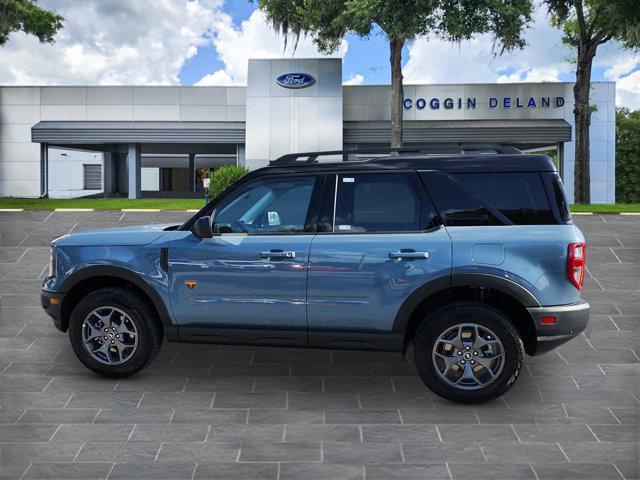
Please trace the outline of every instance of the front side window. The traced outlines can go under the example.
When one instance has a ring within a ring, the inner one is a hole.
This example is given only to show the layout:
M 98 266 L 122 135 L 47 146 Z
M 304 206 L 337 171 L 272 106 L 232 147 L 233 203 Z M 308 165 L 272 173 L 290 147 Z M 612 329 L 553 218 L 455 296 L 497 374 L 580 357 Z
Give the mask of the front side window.
M 344 174 L 338 176 L 334 228 L 335 233 L 401 232 L 414 232 L 423 230 L 429 226 L 432 212 L 418 192 L 415 178 L 411 174 L 399 173 L 387 173 L 383 174 Z
M 307 232 L 316 225 L 308 225 L 308 216 L 317 176 L 302 176 L 300 177 L 286 177 L 270 178 L 254 182 L 233 193 L 216 207 L 214 226 L 214 233 L 280 234 Z

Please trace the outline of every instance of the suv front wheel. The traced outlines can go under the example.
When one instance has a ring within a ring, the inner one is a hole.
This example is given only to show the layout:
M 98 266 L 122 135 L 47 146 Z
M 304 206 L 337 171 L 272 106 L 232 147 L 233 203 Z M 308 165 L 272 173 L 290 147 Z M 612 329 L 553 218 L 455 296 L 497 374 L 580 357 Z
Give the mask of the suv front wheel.
M 155 317 L 155 313 L 145 300 L 132 292 L 121 288 L 105 288 L 90 293 L 79 302 L 73 311 L 69 324 L 69 334 L 72 346 L 79 359 L 86 367 L 99 374 L 110 377 L 121 377 L 133 374 L 145 368 L 156 356 L 162 343 L 162 331 Z
M 435 393 L 442 397 L 453 401 L 467 403 L 478 403 L 494 399 L 505 393 L 515 382 L 522 366 L 524 354 L 524 346 L 518 333 L 506 316 L 496 309 L 483 304 L 466 302 L 449 304 L 435 311 L 424 319 L 414 338 L 414 355 L 416 367 L 423 382 Z

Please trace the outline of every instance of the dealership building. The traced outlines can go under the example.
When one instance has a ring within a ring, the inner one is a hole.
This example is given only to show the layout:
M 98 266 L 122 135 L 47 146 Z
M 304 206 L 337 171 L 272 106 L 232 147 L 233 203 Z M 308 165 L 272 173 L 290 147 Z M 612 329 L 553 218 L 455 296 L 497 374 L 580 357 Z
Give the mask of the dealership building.
M 221 87 L 169 86 L 96 86 L 44 87 L 14 86 L 0 87 L 0 197 L 31 197 L 126 196 L 130 198 L 202 196 L 203 184 L 208 172 L 223 165 L 244 165 L 253 170 L 286 153 L 388 146 L 390 142 L 391 92 L 389 86 L 343 85 L 341 59 L 249 59 L 247 86 Z M 573 192 L 574 134 L 572 83 L 535 83 L 489 84 L 404 85 L 404 142 L 407 147 L 427 143 L 489 142 L 512 145 L 529 152 L 556 150 L 558 166 L 570 198 Z M 593 82 L 590 99 L 595 106 L 590 131 L 592 202 L 609 203 L 615 202 L 615 83 Z

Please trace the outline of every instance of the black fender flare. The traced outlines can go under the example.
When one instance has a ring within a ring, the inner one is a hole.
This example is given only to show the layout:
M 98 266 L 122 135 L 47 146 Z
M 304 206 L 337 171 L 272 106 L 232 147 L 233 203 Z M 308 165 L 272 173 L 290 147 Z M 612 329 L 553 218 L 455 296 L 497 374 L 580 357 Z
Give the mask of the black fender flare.
M 125 268 L 109 265 L 92 265 L 83 268 L 75 272 L 65 279 L 60 288 L 60 293 L 66 294 L 81 282 L 94 278 L 101 277 L 109 277 L 121 279 L 131 283 L 139 288 L 145 293 L 152 303 L 156 310 L 165 329 L 165 334 L 167 329 L 176 329 L 172 321 L 166 306 L 158 292 L 140 275 Z
M 405 332 L 412 314 L 417 306 L 432 295 L 457 287 L 484 287 L 499 291 L 515 299 L 524 307 L 540 307 L 540 303 L 531 292 L 519 284 L 507 278 L 485 273 L 466 273 L 443 276 L 436 278 L 416 289 L 403 303 L 395 317 L 392 332 L 401 333 Z

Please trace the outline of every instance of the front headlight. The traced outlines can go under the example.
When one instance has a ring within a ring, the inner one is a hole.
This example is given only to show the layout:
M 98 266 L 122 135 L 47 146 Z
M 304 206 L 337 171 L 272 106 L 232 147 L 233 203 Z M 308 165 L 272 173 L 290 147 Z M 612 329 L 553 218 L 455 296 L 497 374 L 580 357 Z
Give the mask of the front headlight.
M 57 260 L 56 251 L 55 247 L 51 247 L 50 252 L 49 274 L 50 278 L 51 277 L 56 275 Z

